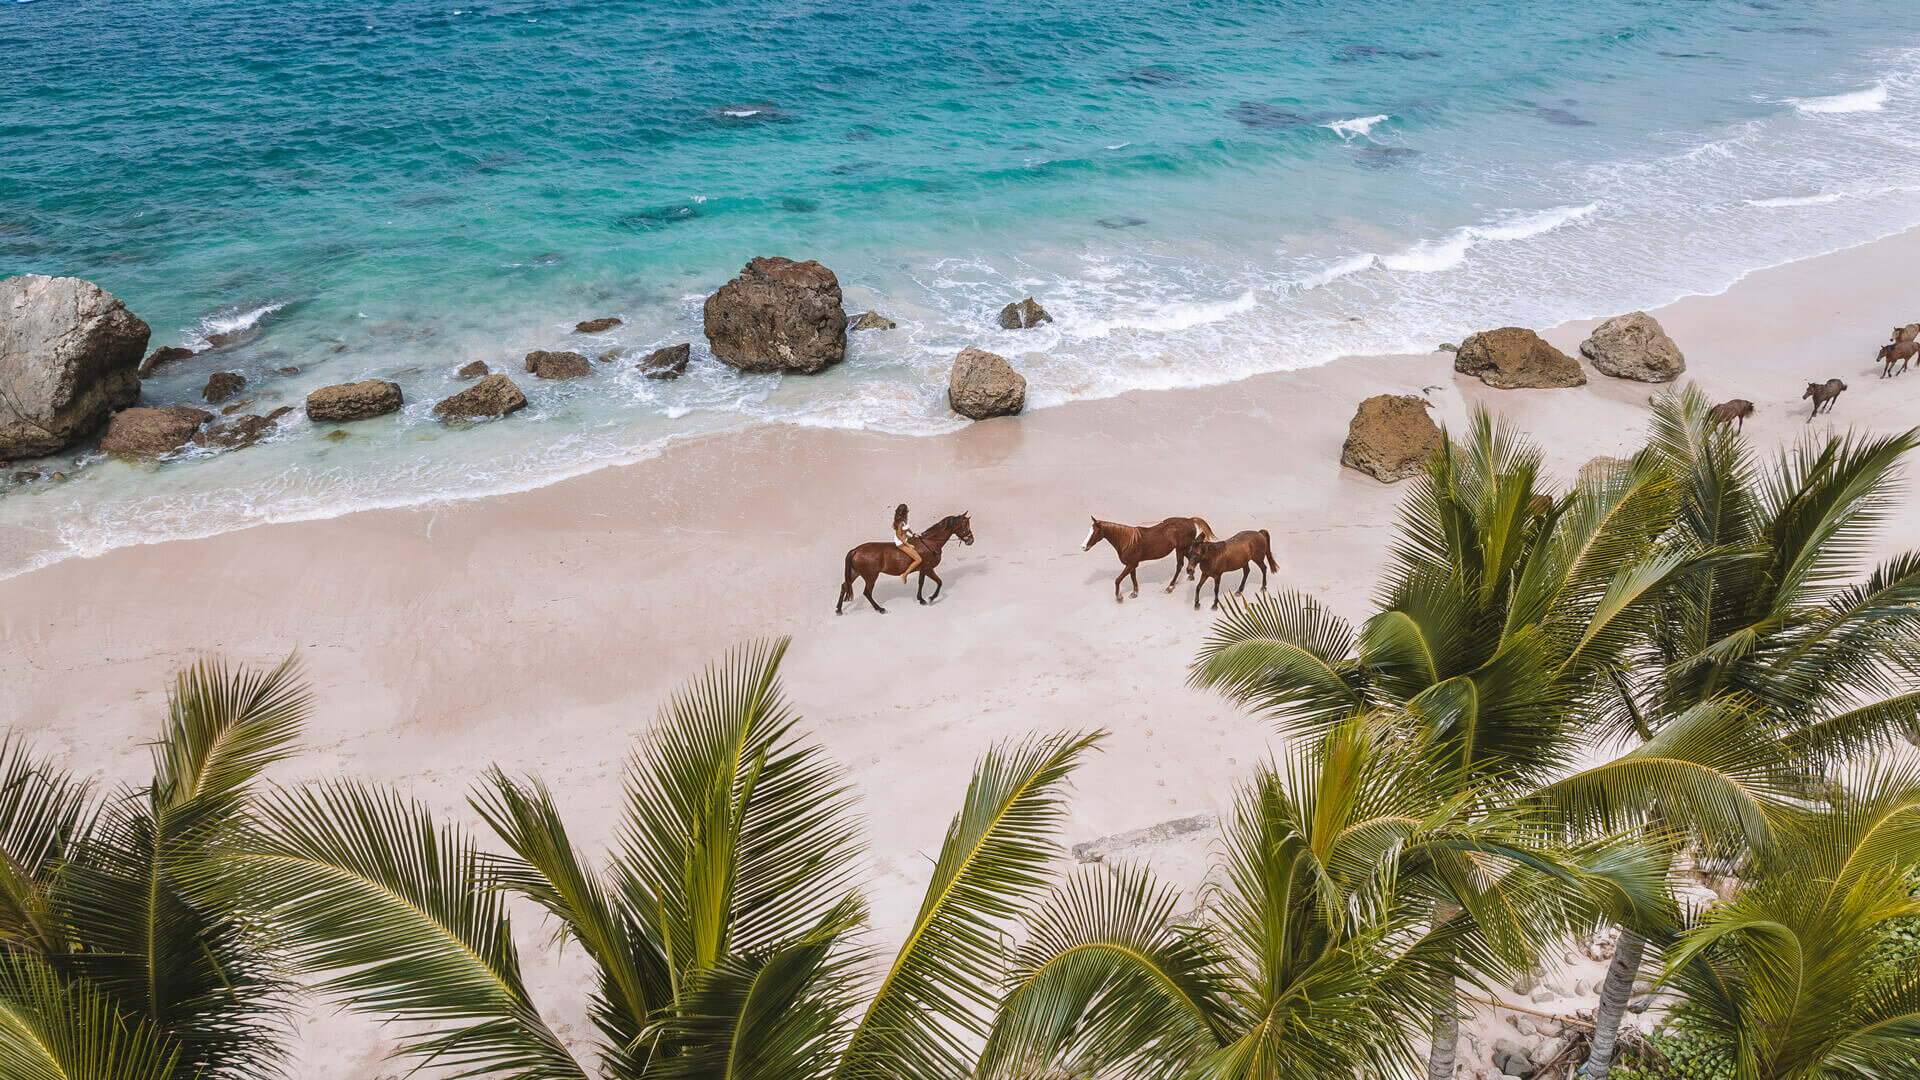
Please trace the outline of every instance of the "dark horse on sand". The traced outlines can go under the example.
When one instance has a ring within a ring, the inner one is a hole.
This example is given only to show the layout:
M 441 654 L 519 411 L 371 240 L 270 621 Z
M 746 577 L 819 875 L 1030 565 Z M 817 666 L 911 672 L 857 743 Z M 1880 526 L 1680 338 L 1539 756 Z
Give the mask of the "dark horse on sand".
M 1133 584 L 1132 597 L 1140 595 L 1136 568 L 1141 562 L 1154 561 L 1172 554 L 1176 556 L 1176 568 L 1164 592 L 1173 591 L 1183 567 L 1193 576 L 1185 555 L 1187 547 L 1196 540 L 1213 540 L 1213 533 L 1207 523 L 1198 517 L 1170 517 L 1152 526 L 1136 526 L 1092 518 L 1092 530 L 1082 550 L 1089 550 L 1103 539 L 1110 543 L 1124 566 L 1114 583 L 1116 601 L 1123 601 L 1120 590 L 1121 581 L 1132 575 Z
M 1213 609 L 1219 609 L 1221 576 L 1235 569 L 1242 569 L 1242 578 L 1235 595 L 1243 594 L 1252 568 L 1257 566 L 1262 572 L 1261 590 L 1266 592 L 1268 569 L 1277 572 L 1278 567 L 1272 556 L 1270 535 L 1266 529 L 1241 531 L 1223 542 L 1210 542 L 1196 540 L 1190 544 L 1186 553 L 1188 561 L 1199 568 L 1200 573 L 1194 596 L 1194 608 L 1199 611 L 1201 591 L 1210 578 L 1214 583 Z
M 893 541 L 878 541 L 859 545 L 848 552 L 845 559 L 845 577 L 836 607 L 836 614 L 843 614 L 843 605 L 853 598 L 853 583 L 856 577 L 864 579 L 864 596 L 876 612 L 887 613 L 873 598 L 873 588 L 879 575 L 897 575 L 906 571 L 909 564 L 908 556 Z M 924 606 L 940 595 L 942 580 L 932 571 L 940 563 L 943 546 L 948 540 L 956 538 L 968 546 L 974 543 L 968 512 L 943 518 L 935 525 L 919 533 L 911 542 L 919 551 L 921 560 L 917 569 L 918 579 L 916 599 Z M 928 577 L 936 583 L 933 598 L 922 595 Z

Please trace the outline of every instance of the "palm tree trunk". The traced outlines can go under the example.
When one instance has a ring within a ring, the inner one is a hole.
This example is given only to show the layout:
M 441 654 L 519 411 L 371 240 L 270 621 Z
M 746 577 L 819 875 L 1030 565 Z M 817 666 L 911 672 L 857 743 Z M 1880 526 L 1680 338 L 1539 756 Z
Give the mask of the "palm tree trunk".
M 1427 1071 L 1429 1080 L 1453 1080 L 1456 1066 L 1459 1023 L 1457 996 L 1453 978 L 1449 975 L 1441 976 L 1444 1004 L 1436 1008 L 1432 1018 L 1430 1046 Z M 1449 903 L 1435 904 L 1432 926 L 1435 933 L 1463 911 L 1462 907 Z
M 1596 1028 L 1586 1068 L 1587 1080 L 1605 1080 L 1614 1062 L 1619 1028 L 1641 966 L 1646 943 L 1645 939 L 1624 926 L 1602 986 L 1595 1018 Z

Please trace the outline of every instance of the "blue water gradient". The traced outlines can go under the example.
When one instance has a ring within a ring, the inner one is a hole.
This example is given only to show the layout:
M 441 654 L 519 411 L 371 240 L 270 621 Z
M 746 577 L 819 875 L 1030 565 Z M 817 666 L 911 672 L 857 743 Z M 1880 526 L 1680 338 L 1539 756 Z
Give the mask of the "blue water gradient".
M 156 346 L 239 332 L 242 340 L 147 383 L 150 402 L 192 401 L 210 370 L 240 370 L 264 410 L 328 383 L 380 375 L 403 383 L 410 403 L 400 418 L 357 424 L 336 441 L 295 416 L 271 440 L 237 454 L 192 453 L 155 469 L 69 456 L 53 463 L 76 478 L 0 495 L 0 575 L 130 542 L 531 486 L 650 453 L 671 438 L 771 420 L 913 432 L 945 430 L 945 365 L 966 344 L 1006 353 L 1029 375 L 1033 407 L 1143 388 L 1203 384 L 1355 354 L 1418 349 L 1492 323 L 1545 324 L 1722 288 L 1750 269 L 1862 241 L 1920 221 L 1920 33 L 1908 0 L 1779 3 L 1504 0 L 1448 4 L 1395 0 L 979 3 L 411 2 L 44 0 L 0 8 L 0 273 L 78 274 L 111 289 L 154 326 Z M 712 360 L 699 333 L 699 299 L 756 253 L 818 258 L 839 272 L 853 311 L 876 306 L 901 328 L 855 335 L 848 363 L 812 380 L 739 375 Z M 526 385 L 533 406 L 509 422 L 445 431 L 427 413 L 469 359 L 510 367 L 530 348 L 639 351 L 686 339 L 696 344 L 689 377 L 658 384 L 615 362 L 587 381 Z M 1057 316 L 1051 327 L 1009 334 L 993 324 L 1000 305 L 1031 293 Z M 626 320 L 614 334 L 581 340 L 572 323 L 610 313 Z

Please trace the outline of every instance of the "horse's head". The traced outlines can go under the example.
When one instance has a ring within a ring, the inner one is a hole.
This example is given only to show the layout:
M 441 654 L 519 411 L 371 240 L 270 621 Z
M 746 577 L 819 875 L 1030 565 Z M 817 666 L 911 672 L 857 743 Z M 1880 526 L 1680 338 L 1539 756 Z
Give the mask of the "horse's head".
M 1103 538 L 1104 532 L 1104 523 L 1094 516 L 1090 533 L 1083 546 L 1083 551 L 1089 550 Z
M 969 512 L 964 512 L 948 520 L 953 526 L 953 534 L 966 545 L 971 546 L 974 542 L 974 537 L 971 530 Z
M 1187 545 L 1184 554 L 1188 562 L 1196 563 L 1207 554 L 1219 547 L 1221 543 L 1197 537 Z
M 1823 384 L 1817 383 L 1808 383 L 1803 394 L 1803 400 L 1813 397 L 1823 389 Z

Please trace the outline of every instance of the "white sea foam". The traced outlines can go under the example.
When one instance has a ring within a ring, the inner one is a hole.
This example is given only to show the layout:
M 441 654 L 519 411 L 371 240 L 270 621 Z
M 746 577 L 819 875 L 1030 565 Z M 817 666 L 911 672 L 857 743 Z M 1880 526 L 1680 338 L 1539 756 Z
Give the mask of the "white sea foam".
M 1356 137 L 1370 137 L 1372 127 L 1391 118 L 1387 113 L 1370 116 L 1336 121 L 1320 125 L 1341 136 L 1343 140 L 1350 141 Z
M 1109 319 L 1073 323 L 1066 331 L 1075 338 L 1086 339 L 1106 336 L 1116 331 L 1128 330 L 1152 333 L 1167 333 L 1188 330 L 1251 311 L 1258 305 L 1254 292 L 1249 290 L 1232 299 L 1221 301 L 1169 302 L 1134 311 Z
M 1838 192 L 1827 192 L 1808 196 L 1786 196 L 1752 200 L 1747 200 L 1747 205 L 1765 208 L 1780 208 L 1830 204 L 1841 200 L 1846 195 Z
M 1518 216 L 1496 223 L 1459 228 L 1440 238 L 1423 241 L 1399 252 L 1378 257 L 1379 264 L 1389 270 L 1417 273 L 1431 273 L 1451 269 L 1461 264 L 1474 246 L 1489 241 L 1514 241 L 1539 236 L 1585 217 L 1597 210 L 1597 204 L 1589 203 Z
M 286 307 L 290 301 L 280 300 L 262 304 L 249 308 L 235 307 L 203 318 L 193 329 L 189 337 L 189 344 L 195 347 L 205 347 L 210 337 L 218 334 L 231 335 L 243 332 L 257 326 L 262 320 Z
M 1363 253 L 1342 258 L 1324 268 L 1301 279 L 1296 283 L 1296 287 L 1303 290 L 1323 287 L 1345 277 L 1374 267 L 1378 257 L 1371 253 Z
M 1105 149 L 1109 151 L 1116 151 L 1130 146 L 1133 144 L 1129 141 L 1115 144 L 1106 145 Z
M 1823 97 L 1786 99 L 1802 114 L 1821 115 L 1879 111 L 1883 109 L 1889 98 L 1889 89 L 1885 83 L 1879 83 L 1869 89 Z

